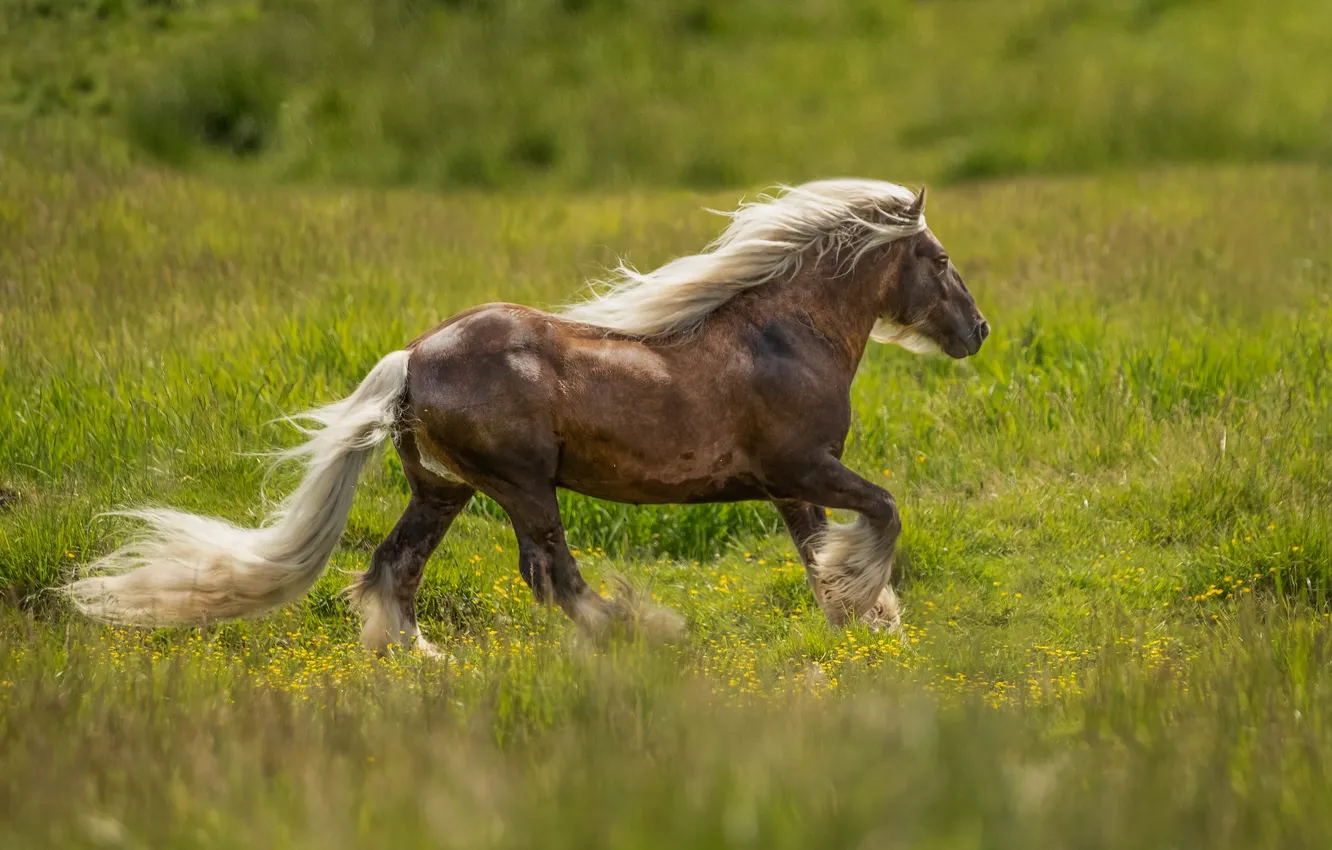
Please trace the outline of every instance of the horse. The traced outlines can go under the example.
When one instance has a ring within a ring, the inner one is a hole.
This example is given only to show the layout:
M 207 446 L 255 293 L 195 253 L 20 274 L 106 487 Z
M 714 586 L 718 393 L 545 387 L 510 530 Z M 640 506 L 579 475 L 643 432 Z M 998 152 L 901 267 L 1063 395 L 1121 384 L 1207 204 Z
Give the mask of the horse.
M 307 440 L 280 455 L 305 464 L 300 485 L 255 529 L 158 507 L 127 512 L 147 524 L 148 533 L 90 565 L 89 574 L 62 588 L 78 610 L 97 620 L 136 625 L 196 624 L 259 614 L 302 597 L 319 577 L 345 529 L 359 473 L 377 446 L 388 438 L 400 456 L 411 494 L 405 511 L 349 589 L 367 650 L 437 652 L 420 630 L 414 600 L 427 560 L 477 490 L 505 510 L 517 538 L 519 571 L 538 603 L 558 605 L 579 627 L 597 634 L 616 624 L 643 626 L 642 610 L 593 590 L 584 579 L 566 541 L 557 500 L 558 487 L 622 503 L 651 504 L 768 500 L 776 506 L 805 567 L 813 598 L 835 628 L 857 619 L 875 628 L 900 628 L 900 608 L 889 579 L 901 522 L 894 496 L 840 462 L 851 421 L 850 386 L 869 340 L 960 359 L 977 354 L 990 329 L 949 255 L 925 223 L 926 192 L 876 180 L 836 179 L 782 187 L 734 209 L 722 234 L 701 251 L 643 273 L 623 263 L 584 300 L 549 312 L 509 303 L 484 304 L 454 315 L 378 362 L 349 397 L 293 418 Z M 848 524 L 828 520 L 829 508 L 858 513 Z

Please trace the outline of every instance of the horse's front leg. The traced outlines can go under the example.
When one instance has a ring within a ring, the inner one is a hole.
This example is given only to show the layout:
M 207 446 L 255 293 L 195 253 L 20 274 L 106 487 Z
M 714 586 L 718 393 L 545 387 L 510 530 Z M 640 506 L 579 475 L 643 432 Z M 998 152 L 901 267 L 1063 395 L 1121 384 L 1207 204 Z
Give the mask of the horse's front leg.
M 827 512 L 823 507 L 803 501 L 778 499 L 774 502 L 802 561 L 811 590 L 818 598 L 818 586 L 813 569 L 814 559 L 814 547 L 820 535 L 826 530 L 828 523 Z
M 900 624 L 900 613 L 895 593 L 889 585 L 893 555 L 902 524 L 893 495 L 862 478 L 835 459 L 827 456 L 812 468 L 802 470 L 790 485 L 791 494 L 798 498 L 779 500 L 776 504 L 806 566 L 808 580 L 818 603 L 832 625 L 843 625 L 854 615 L 876 628 L 896 629 Z M 830 523 L 822 507 L 853 510 L 861 515 L 850 524 Z

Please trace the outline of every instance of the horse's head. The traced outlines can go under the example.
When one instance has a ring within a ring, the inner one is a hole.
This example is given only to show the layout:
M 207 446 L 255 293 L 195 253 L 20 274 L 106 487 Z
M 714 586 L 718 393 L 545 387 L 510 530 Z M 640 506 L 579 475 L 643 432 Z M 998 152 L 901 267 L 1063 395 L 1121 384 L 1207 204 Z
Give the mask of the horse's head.
M 975 354 L 989 333 L 989 326 L 943 246 L 927 227 L 916 235 L 901 240 L 894 253 L 901 259 L 885 264 L 889 271 L 883 283 L 880 317 L 871 334 L 874 340 L 885 343 L 894 343 L 920 354 L 943 352 L 957 360 Z M 916 219 L 924 213 L 925 191 L 923 187 L 905 215 Z

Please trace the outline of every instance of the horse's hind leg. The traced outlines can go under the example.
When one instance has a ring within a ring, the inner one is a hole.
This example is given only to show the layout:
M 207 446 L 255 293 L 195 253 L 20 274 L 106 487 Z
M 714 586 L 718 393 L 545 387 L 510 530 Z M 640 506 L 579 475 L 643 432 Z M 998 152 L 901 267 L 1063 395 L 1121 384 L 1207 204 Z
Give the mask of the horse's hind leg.
M 406 510 L 388 536 L 374 551 L 369 569 L 362 574 L 351 590 L 352 603 L 360 612 L 363 620 L 362 643 L 370 650 L 381 653 L 396 645 L 434 654 L 434 647 L 421 635 L 416 616 L 415 599 L 426 563 L 454 520 L 474 493 L 473 487 L 463 484 L 425 486 L 414 482 L 412 497 Z
M 682 623 L 674 612 L 635 599 L 630 589 L 624 588 L 620 597 L 613 600 L 601 596 L 586 583 L 567 544 L 555 491 L 547 486 L 516 487 L 505 483 L 492 482 L 492 486 L 483 487 L 483 491 L 496 500 L 510 517 L 518 541 L 520 573 L 539 602 L 557 604 L 582 629 L 594 635 L 601 635 L 612 624 L 643 631 L 655 637 L 672 637 L 680 632 Z
M 539 603 L 557 603 L 566 614 L 583 628 L 595 632 L 601 631 L 613 616 L 612 605 L 586 583 L 567 544 L 554 490 L 536 486 L 527 488 L 496 482 L 483 490 L 498 502 L 508 515 L 514 528 L 518 543 L 520 573 Z

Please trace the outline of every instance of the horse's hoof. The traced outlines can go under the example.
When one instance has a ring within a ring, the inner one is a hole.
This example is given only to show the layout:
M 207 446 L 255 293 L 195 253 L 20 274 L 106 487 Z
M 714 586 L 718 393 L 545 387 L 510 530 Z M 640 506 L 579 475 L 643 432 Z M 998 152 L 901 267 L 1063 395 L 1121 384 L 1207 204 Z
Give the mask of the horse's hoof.
M 626 637 L 641 637 L 651 642 L 672 642 L 684 636 L 686 629 L 685 619 L 674 610 L 654 603 L 637 591 L 623 577 L 615 576 L 618 594 L 608 598 L 589 592 L 569 613 L 585 633 L 599 641 L 613 636 Z
M 684 617 L 671 608 L 654 605 L 645 605 L 639 614 L 638 625 L 644 636 L 654 641 L 671 642 L 683 638 L 686 632 L 686 625 Z
M 895 593 L 890 587 L 884 587 L 875 602 L 861 618 L 871 631 L 876 632 L 897 633 L 901 627 L 901 620 L 900 607 Z
M 618 594 L 612 601 L 616 619 L 632 633 L 643 637 L 652 642 L 669 642 L 680 639 L 685 634 L 685 619 L 671 608 L 658 605 L 636 590 L 622 577 L 617 577 Z
M 417 637 L 412 647 L 414 652 L 424 658 L 447 662 L 452 660 L 450 656 L 437 648 L 434 644 L 422 637 Z

